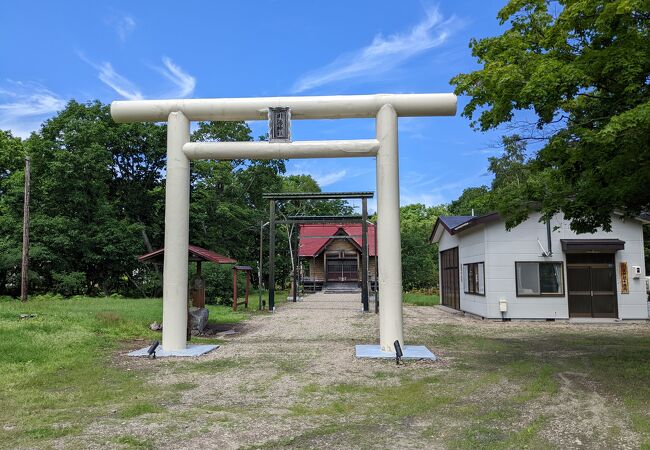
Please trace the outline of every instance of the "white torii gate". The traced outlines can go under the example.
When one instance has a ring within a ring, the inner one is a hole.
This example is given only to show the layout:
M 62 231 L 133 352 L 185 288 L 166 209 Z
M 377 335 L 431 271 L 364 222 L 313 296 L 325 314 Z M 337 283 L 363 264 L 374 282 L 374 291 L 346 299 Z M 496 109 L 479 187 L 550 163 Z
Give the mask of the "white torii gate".
M 456 112 L 457 100 L 455 94 L 390 94 L 334 96 L 159 100 L 116 101 L 111 104 L 111 115 L 116 122 L 168 122 L 167 151 L 163 299 L 163 329 L 162 346 L 167 352 L 186 349 L 188 272 L 190 160 L 207 159 L 266 159 L 376 157 L 378 283 L 381 294 L 380 321 L 380 346 L 383 351 L 394 352 L 393 342 L 397 340 L 403 347 L 402 282 L 399 204 L 398 117 L 431 116 L 453 116 Z M 291 119 L 315 119 L 376 118 L 376 138 L 366 140 L 308 141 L 283 143 L 257 142 L 190 142 L 190 121 L 237 121 L 268 120 L 268 110 L 275 107 L 290 107 Z

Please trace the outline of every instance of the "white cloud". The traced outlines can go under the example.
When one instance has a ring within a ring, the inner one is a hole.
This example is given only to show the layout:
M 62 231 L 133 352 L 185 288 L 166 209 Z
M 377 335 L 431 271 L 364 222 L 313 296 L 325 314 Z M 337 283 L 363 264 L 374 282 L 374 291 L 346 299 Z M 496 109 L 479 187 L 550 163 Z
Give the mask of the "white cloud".
M 464 189 L 473 186 L 479 186 L 486 183 L 482 179 L 485 174 L 485 170 L 466 177 L 447 182 L 442 179 L 453 179 L 453 174 L 449 174 L 443 177 L 433 177 L 417 172 L 408 172 L 401 180 L 401 187 L 400 203 L 404 205 L 416 203 L 421 203 L 429 206 L 433 206 L 450 202 L 457 198 Z
M 400 204 L 403 206 L 413 204 L 423 204 L 428 207 L 446 203 L 445 197 L 437 193 L 433 194 L 429 193 L 416 193 L 410 194 L 406 193 L 402 193 L 400 197 Z
M 115 71 L 111 63 L 109 62 L 103 62 L 95 66 L 98 71 L 98 78 L 121 96 L 129 100 L 138 100 L 143 99 L 143 96 L 139 89 L 129 80 Z
M 37 83 L 32 83 L 8 80 L 6 85 L 0 88 L 0 129 L 11 130 L 14 135 L 22 137 L 28 137 L 30 133 L 38 128 L 45 117 L 53 114 L 65 107 L 66 101 L 57 94 Z
M 169 97 L 182 98 L 189 96 L 193 93 L 196 85 L 196 79 L 182 70 L 182 68 L 177 65 L 168 57 L 163 57 L 162 60 L 164 67 L 155 67 L 162 75 L 173 83 L 177 88 L 168 94 Z
M 114 20 L 115 31 L 119 38 L 121 42 L 125 42 L 128 36 L 135 30 L 136 26 L 135 20 L 132 16 L 128 15 L 124 15 Z
M 122 97 L 128 100 L 140 100 L 146 97 L 137 85 L 116 71 L 110 62 L 106 62 L 96 63 L 87 58 L 83 53 L 78 52 L 79 57 L 85 62 L 97 70 L 99 80 L 111 88 Z M 191 95 L 194 91 L 196 84 L 196 79 L 177 65 L 168 57 L 162 57 L 163 66 L 151 66 L 157 71 L 174 84 L 175 88 L 167 93 L 154 95 L 154 97 L 165 97 L 182 98 Z
M 347 175 L 347 170 L 343 169 L 344 170 L 317 175 L 312 175 L 313 177 L 321 188 L 327 186 L 331 185 L 343 179 Z
M 115 70 L 110 62 L 106 62 L 96 63 L 89 59 L 81 52 L 77 52 L 78 56 L 85 62 L 98 71 L 98 78 L 122 97 L 128 100 L 139 100 L 145 98 L 137 86 L 125 77 L 120 74 Z
M 287 171 L 285 175 L 309 175 L 316 181 L 321 188 L 331 185 L 347 177 L 351 177 L 347 169 L 340 169 L 336 168 L 332 170 L 329 170 L 322 168 L 314 170 L 317 164 L 301 161 L 293 161 Z
M 459 21 L 453 16 L 445 20 L 436 7 L 426 10 L 426 17 L 406 33 L 398 33 L 385 37 L 380 34 L 375 37 L 370 45 L 352 52 L 341 55 L 329 64 L 299 78 L 293 87 L 293 92 L 298 93 L 313 89 L 326 84 L 344 80 L 357 78 L 370 74 L 375 75 L 387 72 L 409 59 L 426 51 L 444 44 L 459 25 Z

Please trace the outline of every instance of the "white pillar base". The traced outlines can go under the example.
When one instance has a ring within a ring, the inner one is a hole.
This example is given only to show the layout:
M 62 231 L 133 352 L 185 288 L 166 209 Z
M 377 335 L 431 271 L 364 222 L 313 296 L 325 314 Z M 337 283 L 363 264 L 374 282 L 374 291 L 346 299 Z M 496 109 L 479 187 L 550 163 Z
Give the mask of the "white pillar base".
M 220 347 L 217 345 L 209 345 L 207 344 L 203 345 L 194 344 L 188 345 L 182 350 L 167 350 L 161 347 L 158 348 L 156 352 L 156 358 L 165 357 L 196 357 L 207 353 Z M 149 346 L 141 349 L 127 353 L 127 356 L 140 357 L 149 357 L 148 352 Z
M 395 351 L 383 351 L 380 345 L 356 345 L 355 348 L 357 358 L 364 359 L 395 359 L 396 357 Z M 401 359 L 408 360 L 427 360 L 436 361 L 437 357 L 429 350 L 425 346 L 407 345 L 402 348 L 403 355 Z

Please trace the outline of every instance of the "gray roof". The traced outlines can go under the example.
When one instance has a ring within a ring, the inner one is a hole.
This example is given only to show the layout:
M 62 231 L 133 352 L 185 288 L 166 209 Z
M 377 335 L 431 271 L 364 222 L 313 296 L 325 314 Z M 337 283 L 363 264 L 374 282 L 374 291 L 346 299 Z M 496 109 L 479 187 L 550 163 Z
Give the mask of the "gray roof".
M 466 215 L 468 216 L 439 216 L 439 220 L 449 229 L 453 229 L 462 224 L 472 219 L 477 216 Z
M 429 241 L 431 243 L 437 242 L 440 236 L 437 232 L 441 225 L 449 234 L 454 235 L 459 232 L 467 230 L 474 227 L 474 226 L 498 220 L 500 220 L 500 215 L 495 212 L 479 216 L 473 216 L 469 215 L 465 216 L 439 216 L 434 225 Z M 643 212 L 638 215 L 635 218 L 643 223 L 650 224 L 650 213 L 646 212 Z
M 469 229 L 477 225 L 501 219 L 497 212 L 478 216 L 439 216 L 435 223 L 429 239 L 430 243 L 436 242 L 439 237 L 436 237 L 438 228 L 441 226 L 452 235 L 456 234 L 457 232 Z

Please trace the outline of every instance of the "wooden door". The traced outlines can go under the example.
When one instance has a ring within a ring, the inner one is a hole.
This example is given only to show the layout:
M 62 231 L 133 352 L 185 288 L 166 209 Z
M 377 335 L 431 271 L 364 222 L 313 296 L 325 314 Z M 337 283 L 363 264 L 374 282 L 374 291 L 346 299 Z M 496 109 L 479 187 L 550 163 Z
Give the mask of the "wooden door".
M 569 310 L 569 317 L 618 318 L 616 284 L 616 274 L 613 254 L 595 254 L 593 255 L 567 255 L 567 275 Z
M 457 247 L 440 252 L 440 263 L 441 285 L 440 291 L 442 304 L 451 308 L 460 310 L 460 286 L 458 250 Z
M 358 263 L 356 259 L 327 259 L 327 281 L 332 282 L 354 282 L 358 281 Z

